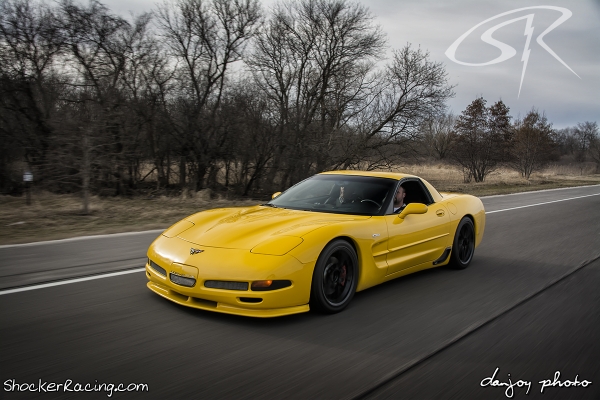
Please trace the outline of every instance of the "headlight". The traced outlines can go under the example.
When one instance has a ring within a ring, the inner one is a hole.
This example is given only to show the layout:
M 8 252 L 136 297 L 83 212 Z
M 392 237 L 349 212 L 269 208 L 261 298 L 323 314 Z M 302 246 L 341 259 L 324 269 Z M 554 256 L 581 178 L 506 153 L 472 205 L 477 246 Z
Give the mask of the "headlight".
M 167 237 L 170 238 L 174 237 L 180 234 L 195 225 L 191 222 L 186 220 L 183 220 L 176 223 L 163 232 L 162 235 Z
M 303 239 L 299 237 L 291 236 L 277 236 L 270 239 L 267 239 L 251 249 L 251 252 L 257 254 L 273 255 L 278 256 L 284 255 L 302 243 Z

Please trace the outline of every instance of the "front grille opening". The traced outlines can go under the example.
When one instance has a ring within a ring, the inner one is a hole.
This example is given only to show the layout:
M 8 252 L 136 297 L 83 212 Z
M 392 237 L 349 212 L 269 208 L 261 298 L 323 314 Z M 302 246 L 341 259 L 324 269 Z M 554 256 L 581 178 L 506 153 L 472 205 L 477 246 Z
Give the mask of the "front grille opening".
M 158 274 L 164 276 L 162 277 L 166 277 L 166 270 L 158 265 L 154 262 L 152 260 L 148 259 L 149 264 L 152 269 Z
M 218 303 L 214 301 L 198 298 L 194 297 L 190 297 L 192 303 L 194 303 L 200 306 L 207 307 L 216 308 Z
M 261 298 L 242 297 L 241 297 L 238 299 L 242 302 L 251 303 L 259 303 L 263 301 L 263 299 Z
M 248 282 L 222 281 L 212 280 L 208 280 L 204 282 L 204 286 L 208 288 L 217 289 L 235 290 L 242 291 L 248 291 Z
M 175 273 L 170 273 L 169 276 L 171 281 L 176 284 L 183 286 L 189 287 L 193 287 L 196 283 L 196 279 L 188 277 L 186 277 L 174 274 Z

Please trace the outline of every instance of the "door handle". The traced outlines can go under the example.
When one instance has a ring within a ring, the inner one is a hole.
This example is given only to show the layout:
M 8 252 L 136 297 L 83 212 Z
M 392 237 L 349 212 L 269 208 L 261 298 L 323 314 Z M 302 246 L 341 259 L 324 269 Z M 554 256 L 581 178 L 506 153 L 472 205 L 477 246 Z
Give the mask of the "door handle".
M 445 214 L 446 213 L 442 210 L 440 209 L 436 211 L 436 215 L 440 217 L 444 216 Z

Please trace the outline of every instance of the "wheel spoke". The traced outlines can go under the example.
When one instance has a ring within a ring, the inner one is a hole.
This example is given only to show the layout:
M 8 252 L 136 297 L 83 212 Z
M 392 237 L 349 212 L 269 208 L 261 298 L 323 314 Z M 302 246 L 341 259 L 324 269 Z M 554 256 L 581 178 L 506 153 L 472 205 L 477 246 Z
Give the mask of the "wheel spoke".
M 467 224 L 460 229 L 458 243 L 459 250 L 459 258 L 461 262 L 467 263 L 470 259 L 474 248 L 473 233 L 471 228 Z
M 323 271 L 322 291 L 326 299 L 329 303 L 334 305 L 342 303 L 348 296 L 353 285 L 354 273 L 354 269 L 350 266 L 353 262 L 349 255 L 343 250 L 339 250 L 331 255 Z

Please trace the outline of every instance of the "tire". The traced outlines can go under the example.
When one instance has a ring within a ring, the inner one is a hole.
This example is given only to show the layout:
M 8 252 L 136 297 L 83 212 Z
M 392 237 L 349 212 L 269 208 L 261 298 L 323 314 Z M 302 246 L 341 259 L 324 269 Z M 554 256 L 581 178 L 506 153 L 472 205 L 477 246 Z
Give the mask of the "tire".
M 468 267 L 473 258 L 475 246 L 475 239 L 474 226 L 472 220 L 465 216 L 458 225 L 454 239 L 449 265 L 453 268 L 458 269 L 464 269 Z
M 339 239 L 333 241 L 326 246 L 319 256 L 313 273 L 310 300 L 310 308 L 320 312 L 330 314 L 339 312 L 346 308 L 352 299 L 356 290 L 358 275 L 358 259 L 354 248 L 345 240 Z

